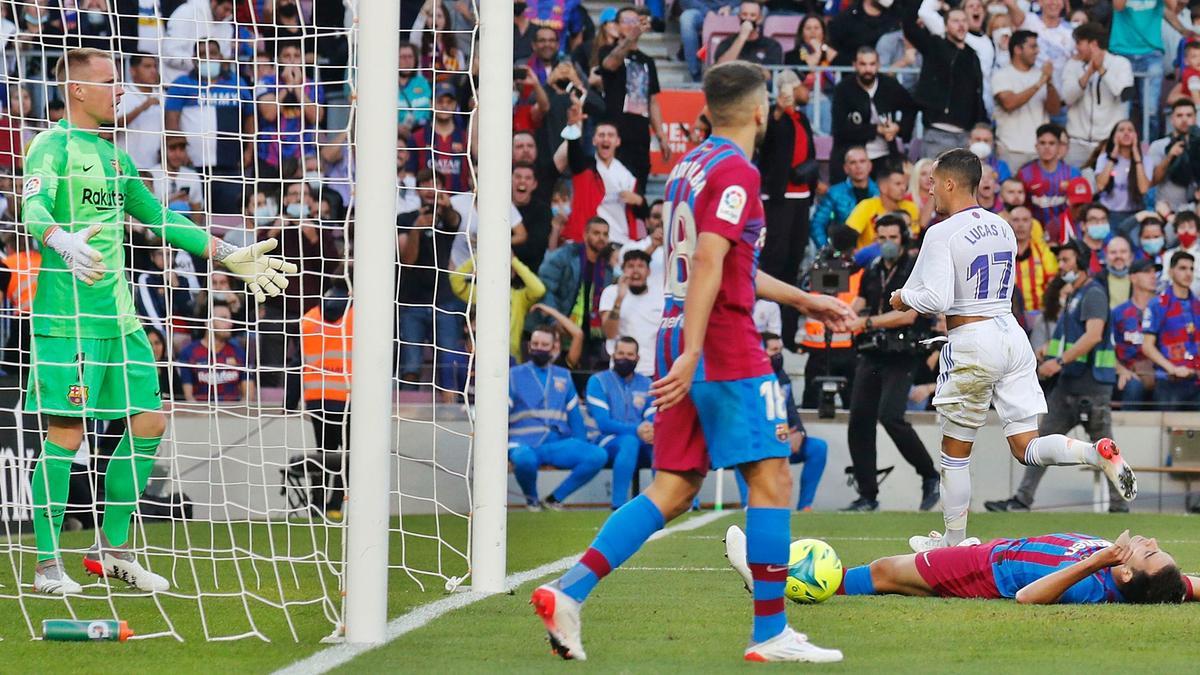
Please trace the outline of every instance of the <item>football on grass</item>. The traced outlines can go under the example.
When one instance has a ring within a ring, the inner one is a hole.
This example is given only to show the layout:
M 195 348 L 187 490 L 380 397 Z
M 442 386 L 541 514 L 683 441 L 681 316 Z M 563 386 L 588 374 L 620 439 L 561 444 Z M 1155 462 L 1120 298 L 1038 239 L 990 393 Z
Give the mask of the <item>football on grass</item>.
M 834 549 L 824 541 L 813 539 L 803 539 L 793 542 L 790 548 L 789 567 L 785 590 L 786 597 L 798 603 L 810 604 L 823 602 L 834 595 L 842 579 L 842 564 Z

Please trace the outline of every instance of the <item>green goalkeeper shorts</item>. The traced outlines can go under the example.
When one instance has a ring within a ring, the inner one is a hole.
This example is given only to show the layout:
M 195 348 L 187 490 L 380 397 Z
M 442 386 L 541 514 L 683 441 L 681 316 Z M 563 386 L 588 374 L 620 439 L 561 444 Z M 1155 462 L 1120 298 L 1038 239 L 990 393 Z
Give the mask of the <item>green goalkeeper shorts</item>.
M 141 412 L 161 410 L 158 373 L 151 347 L 144 331 L 138 330 L 122 337 L 101 339 L 33 335 L 30 379 L 34 386 L 28 388 L 25 404 L 25 411 L 65 417 L 87 417 L 101 419 L 118 419 Z

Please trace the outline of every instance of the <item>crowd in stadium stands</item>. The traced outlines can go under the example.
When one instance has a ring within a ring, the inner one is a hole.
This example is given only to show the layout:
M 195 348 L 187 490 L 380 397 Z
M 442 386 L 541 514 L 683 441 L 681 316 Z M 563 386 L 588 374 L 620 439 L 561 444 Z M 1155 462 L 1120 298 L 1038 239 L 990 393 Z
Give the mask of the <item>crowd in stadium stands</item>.
M 622 409 L 625 434 L 641 428 L 640 376 L 653 376 L 654 329 L 663 308 L 663 197 L 645 182 L 653 138 L 662 141 L 659 65 L 638 48 L 651 31 L 677 35 L 687 78 L 698 82 L 709 65 L 737 58 L 762 65 L 773 98 L 767 138 L 756 158 L 762 173 L 768 235 L 759 261 L 765 271 L 810 288 L 813 263 L 854 270 L 840 295 L 861 313 L 851 333 L 830 335 L 822 325 L 761 301 L 754 320 L 767 338 L 808 357 L 796 398 L 803 408 L 841 405 L 854 417 L 848 437 L 859 496 L 851 510 L 878 509 L 874 430 L 878 421 L 922 480 L 922 509 L 936 505 L 938 477 L 926 449 L 906 420 L 906 411 L 928 409 L 938 378 L 939 356 L 917 342 L 945 330 L 942 317 L 900 317 L 887 306 L 890 293 L 907 279 L 926 230 L 940 220 L 930 197 L 933 157 L 949 147 L 969 147 L 984 163 L 978 201 L 1010 222 L 1019 245 L 1018 258 L 1001 271 L 1014 279 L 1014 313 L 1028 331 L 1053 408 L 1070 411 L 1044 421 L 1054 427 L 1081 425 L 1094 437 L 1111 434 L 1111 409 L 1200 409 L 1200 337 L 1195 328 L 1200 280 L 1193 272 L 1198 242 L 1200 32 L 1200 4 L 1002 0 L 856 0 L 682 0 L 607 8 L 591 17 L 573 0 L 514 2 L 514 75 L 513 202 L 523 221 L 522 242 L 514 247 L 512 327 L 524 326 L 521 341 L 513 337 L 513 431 L 537 426 L 536 442 L 517 440 L 526 472 L 533 462 L 572 470 L 568 479 L 543 501 L 530 481 L 520 481 L 530 506 L 555 505 L 595 473 L 604 454 L 615 473 L 644 460 L 633 441 L 617 450 L 613 409 Z M 795 424 L 797 455 L 823 467 L 823 455 Z M 1017 495 L 995 508 L 1028 508 L 1039 475 Z M 571 380 L 576 388 L 552 400 L 541 394 Z M 701 117 L 693 127 L 693 143 L 703 140 L 708 122 Z M 572 423 L 577 404 L 590 412 L 582 426 Z
M 640 48 L 643 41 L 672 45 L 687 87 L 712 64 L 738 58 L 762 65 L 772 96 L 767 140 L 758 156 L 768 221 L 762 268 L 810 289 L 812 264 L 851 268 L 848 288 L 834 289 L 862 315 L 850 334 L 827 334 L 823 325 L 761 301 L 753 314 L 785 385 L 782 351 L 805 353 L 808 365 L 794 397 L 802 408 L 841 405 L 857 418 L 881 423 L 930 490 L 937 478 L 904 412 L 928 408 L 938 377 L 939 359 L 916 342 L 939 332 L 940 317 L 896 316 L 886 298 L 908 276 L 925 232 L 940 219 L 929 196 L 934 156 L 948 147 L 969 147 L 985 164 L 979 202 L 1009 221 L 1019 245 L 1018 258 L 1000 272 L 1014 279 L 1013 311 L 1029 333 L 1048 392 L 1093 406 L 1083 419 L 1109 421 L 1111 408 L 1200 409 L 1198 226 L 1200 62 L 1200 2 L 1068 0 L 825 0 L 651 0 L 590 14 L 579 0 L 516 0 L 514 4 L 512 183 L 512 459 L 531 507 L 560 502 L 608 463 L 620 470 L 613 506 L 623 502 L 629 474 L 647 461 L 653 406 L 647 395 L 667 274 L 663 201 L 650 174 L 652 146 L 670 163 L 657 60 Z M 167 253 L 142 227 L 131 225 L 130 266 L 137 308 L 174 370 L 164 368 L 163 394 L 195 401 L 248 401 L 258 388 L 279 391 L 300 368 L 306 313 L 321 321 L 326 298 L 346 293 L 352 237 L 353 128 L 349 120 L 348 15 L 342 0 L 41 0 L 0 4 L 0 45 L 9 79 L 0 93 L 0 220 L 18 221 L 22 148 L 36 132 L 64 116 L 56 88 L 39 82 L 63 46 L 117 47 L 128 55 L 116 142 L 129 151 L 167 207 L 188 214 L 237 246 L 272 236 L 302 270 L 284 295 L 255 309 L 229 279 L 182 252 Z M 474 2 L 402 2 L 398 115 L 396 372 L 401 389 L 460 406 L 469 384 L 475 233 L 482 223 L 474 203 L 476 46 Z M 8 362 L 19 367 L 37 252 L 27 237 L 13 227 L 3 233 L 8 270 Z M 849 438 L 862 510 L 875 508 L 874 424 L 870 434 Z M 806 437 L 797 415 L 792 424 L 795 458 L 823 466 L 824 442 Z M 545 463 L 572 471 L 543 503 L 529 474 Z M 703 117 L 688 125 L 692 143 L 702 142 L 710 127 Z M 809 504 L 821 471 L 805 471 Z

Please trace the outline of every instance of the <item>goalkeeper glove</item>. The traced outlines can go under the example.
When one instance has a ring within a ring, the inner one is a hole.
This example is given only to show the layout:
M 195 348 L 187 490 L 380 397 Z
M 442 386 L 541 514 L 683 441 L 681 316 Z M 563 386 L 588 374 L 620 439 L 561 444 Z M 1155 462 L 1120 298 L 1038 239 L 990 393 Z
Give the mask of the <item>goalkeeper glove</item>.
M 258 303 L 263 303 L 267 296 L 276 297 L 289 285 L 285 275 L 297 273 L 298 269 L 295 264 L 266 254 L 277 247 L 277 239 L 271 238 L 246 247 L 236 249 L 217 259 L 230 273 L 244 281 Z
M 103 277 L 106 267 L 102 261 L 103 256 L 86 242 L 102 230 L 102 225 L 96 224 L 82 230 L 72 233 L 56 226 L 45 238 L 44 242 L 61 256 L 69 269 L 76 278 L 88 285 L 92 286 Z

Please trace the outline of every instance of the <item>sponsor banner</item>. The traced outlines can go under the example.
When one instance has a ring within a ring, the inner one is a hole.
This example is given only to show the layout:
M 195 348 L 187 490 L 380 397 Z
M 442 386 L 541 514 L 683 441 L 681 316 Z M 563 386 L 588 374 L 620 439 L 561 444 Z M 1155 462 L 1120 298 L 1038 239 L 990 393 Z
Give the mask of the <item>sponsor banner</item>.
M 652 145 L 651 158 L 651 174 L 665 175 L 669 173 L 675 162 L 685 153 L 696 146 L 692 141 L 692 130 L 704 106 L 704 98 L 702 92 L 695 90 L 664 90 L 657 96 L 662 113 L 663 135 L 670 147 L 673 154 L 671 162 L 664 162 L 657 145 Z

